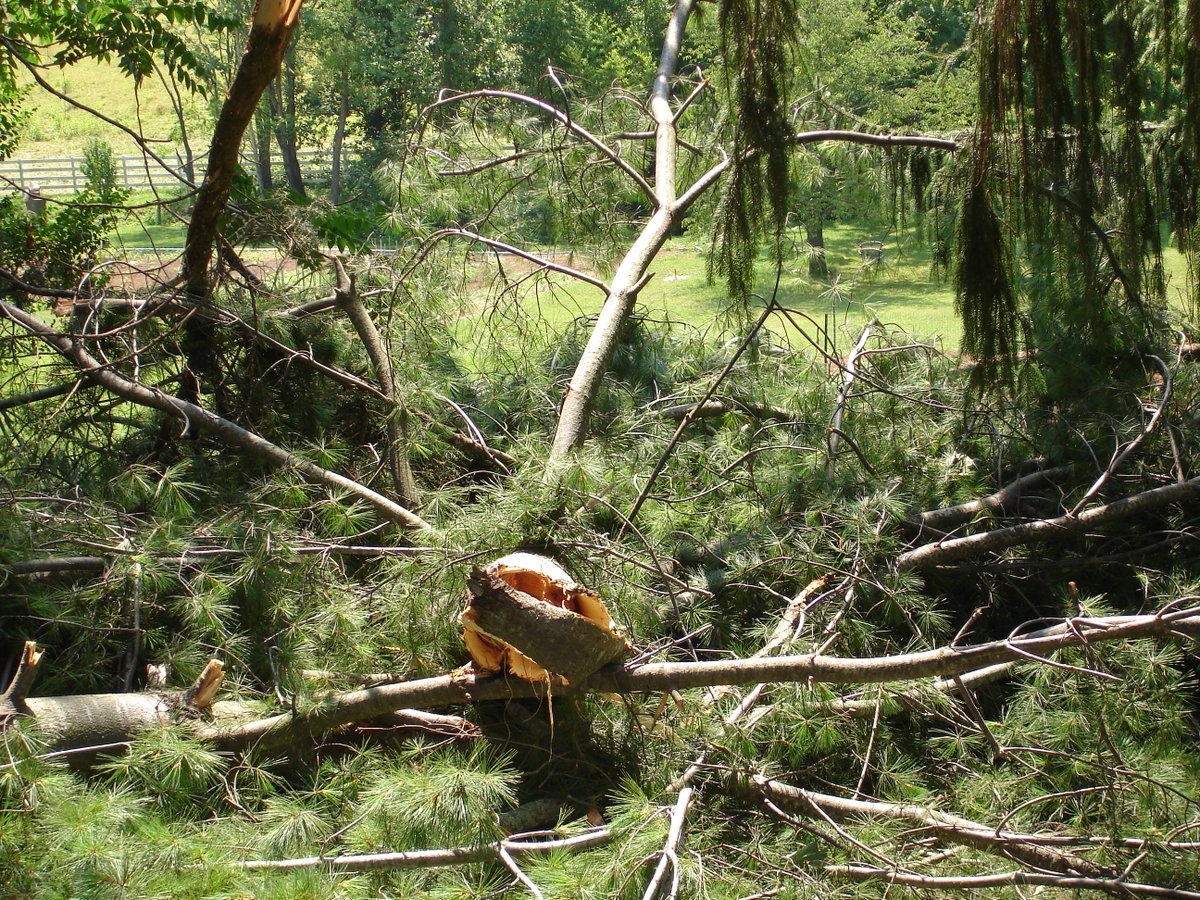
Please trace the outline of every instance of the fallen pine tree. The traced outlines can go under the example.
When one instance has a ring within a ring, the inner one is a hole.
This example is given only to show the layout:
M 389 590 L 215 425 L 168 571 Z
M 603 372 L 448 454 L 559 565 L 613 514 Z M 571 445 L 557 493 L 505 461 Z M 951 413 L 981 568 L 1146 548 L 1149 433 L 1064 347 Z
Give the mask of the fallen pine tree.
M 468 669 L 446 675 L 329 694 L 311 709 L 252 718 L 256 705 L 233 701 L 195 701 L 195 690 L 54 697 L 25 696 L 33 679 L 22 670 L 4 696 L 11 714 L 19 712 L 33 717 L 46 744 L 58 750 L 130 741 L 140 731 L 190 719 L 201 736 L 224 750 L 282 749 L 301 741 L 311 741 L 351 723 L 367 721 L 403 709 L 427 710 L 480 702 L 591 692 L 618 694 L 679 691 L 703 687 L 771 683 L 875 684 L 959 676 L 1011 661 L 1054 663 L 1048 656 L 1059 650 L 1104 642 L 1200 638 L 1200 607 L 1183 605 L 1191 596 L 1152 614 L 1095 618 L 1071 618 L 1033 634 L 979 644 L 871 658 L 845 658 L 815 654 L 747 659 L 619 665 L 604 668 L 575 685 L 554 687 L 549 682 L 523 681 L 500 675 L 480 676 Z M 26 658 L 38 655 L 30 648 Z

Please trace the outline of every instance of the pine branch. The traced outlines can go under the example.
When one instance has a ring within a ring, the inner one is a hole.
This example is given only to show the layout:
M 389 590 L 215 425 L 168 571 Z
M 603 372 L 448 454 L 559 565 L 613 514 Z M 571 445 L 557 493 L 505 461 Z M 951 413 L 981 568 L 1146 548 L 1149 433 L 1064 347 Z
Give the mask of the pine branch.
M 1039 844 L 1040 835 L 1022 835 L 994 828 L 960 817 L 917 805 L 850 799 L 796 787 L 752 773 L 746 782 L 751 793 L 789 812 L 812 816 L 819 812 L 836 822 L 843 823 L 853 819 L 873 819 L 896 820 L 946 841 L 967 845 L 1041 869 L 1071 875 L 1110 877 L 1115 873 L 1075 854 Z
M 354 480 L 320 467 L 287 450 L 196 404 L 170 396 L 143 383 L 128 378 L 94 358 L 82 343 L 52 329 L 30 314 L 5 301 L 0 301 L 0 313 L 54 349 L 77 367 L 81 374 L 127 401 L 164 412 L 182 420 L 187 428 L 201 429 L 226 445 L 240 450 L 276 466 L 293 469 L 313 483 L 349 493 L 371 505 L 383 519 L 409 529 L 432 532 L 432 526 L 413 512 Z
M 1067 474 L 1071 467 L 1062 466 L 1033 472 L 1019 478 L 987 496 L 960 504 L 921 513 L 906 523 L 920 532 L 934 532 L 940 537 L 953 529 L 970 521 L 980 514 L 1001 512 L 1020 500 L 1023 494 L 1047 481 L 1052 482 Z
M 930 544 L 900 554 L 893 563 L 897 571 L 920 571 L 1038 541 L 1069 537 L 1103 525 L 1152 512 L 1167 506 L 1192 500 L 1200 495 L 1200 476 L 1184 482 L 1167 485 L 1127 497 L 1086 511 L 1076 516 L 1069 514 L 1053 518 L 1039 520 Z
M 1042 886 L 1072 891 L 1093 890 L 1120 896 L 1152 897 L 1167 900 L 1200 900 L 1200 892 L 1164 886 L 1129 881 L 1123 878 L 1088 878 L 1024 871 L 968 876 L 933 876 L 888 870 L 865 865 L 832 865 L 825 868 L 826 873 L 859 881 L 879 880 L 890 884 L 903 885 L 941 893 L 948 891 L 974 891 L 1015 886 Z
M 494 89 L 480 89 L 446 96 L 429 105 L 422 113 L 426 117 L 436 109 L 450 105 L 455 105 L 477 99 L 499 99 L 527 105 L 552 118 L 565 128 L 592 146 L 617 167 L 650 199 L 654 199 L 654 191 L 638 171 L 622 158 L 620 154 L 573 119 L 565 112 L 546 102 L 530 96 L 513 91 Z
M 554 696 L 582 692 L 618 693 L 665 692 L 720 685 L 819 682 L 829 684 L 872 684 L 956 675 L 1007 662 L 1040 662 L 1056 650 L 1108 641 L 1200 637 L 1200 608 L 1167 608 L 1155 614 L 1071 619 L 1028 636 L 962 647 L 950 647 L 885 657 L 843 658 L 816 654 L 713 661 L 661 663 L 603 669 L 574 687 L 553 686 Z M 210 721 L 199 734 L 224 749 L 277 748 L 312 739 L 349 724 L 374 719 L 402 708 L 428 709 L 483 701 L 543 697 L 552 691 L 546 684 L 521 681 L 504 675 L 484 678 L 466 670 L 453 674 L 332 694 L 315 708 L 247 721 L 250 706 L 240 702 L 213 703 Z M 140 731 L 170 721 L 171 711 L 182 705 L 182 694 L 143 693 L 27 698 L 26 705 L 47 742 L 58 749 L 124 741 Z
M 873 684 L 956 675 L 1005 662 L 1041 660 L 1056 650 L 1105 641 L 1200 636 L 1200 607 L 1176 611 L 1169 608 L 1155 614 L 1093 618 L 1074 618 L 1030 636 L 963 647 L 950 647 L 893 656 L 852 659 L 817 654 L 733 660 L 661 663 L 603 669 L 572 688 L 554 687 L 554 695 L 579 692 L 623 693 L 672 691 L 720 685 L 813 682 L 832 684 Z M 224 725 L 218 717 L 207 736 L 226 749 L 285 746 L 305 736 L 319 735 L 354 721 L 370 719 L 399 708 L 435 708 L 472 702 L 547 696 L 548 686 L 502 676 L 483 678 L 469 671 L 332 695 L 320 706 L 304 713 L 289 713 L 236 725 Z

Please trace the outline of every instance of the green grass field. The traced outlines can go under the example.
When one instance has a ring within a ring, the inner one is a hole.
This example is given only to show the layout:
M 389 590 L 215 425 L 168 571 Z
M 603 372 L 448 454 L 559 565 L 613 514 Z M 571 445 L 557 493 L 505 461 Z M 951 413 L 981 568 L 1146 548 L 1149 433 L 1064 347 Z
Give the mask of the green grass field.
M 147 78 L 136 92 L 133 82 L 112 63 L 84 61 L 65 68 L 44 70 L 43 76 L 55 89 L 142 134 L 154 143 L 156 152 L 173 154 L 179 137 L 177 120 L 166 91 L 159 81 Z M 117 155 L 139 153 L 136 142 L 127 134 L 34 85 L 28 103 L 30 111 L 16 155 L 26 158 L 48 158 L 80 155 L 82 143 L 91 136 L 107 140 Z M 185 96 L 185 110 L 193 141 L 209 131 L 211 118 L 208 102 L 204 98 Z M 23 83 L 32 84 L 27 75 Z

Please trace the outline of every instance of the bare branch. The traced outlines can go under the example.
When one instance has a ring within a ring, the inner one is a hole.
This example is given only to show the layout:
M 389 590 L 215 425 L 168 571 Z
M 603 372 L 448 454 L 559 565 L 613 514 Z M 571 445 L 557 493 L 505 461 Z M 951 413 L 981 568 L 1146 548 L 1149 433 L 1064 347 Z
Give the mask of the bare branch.
M 623 159 L 618 151 L 609 146 L 573 119 L 565 112 L 546 102 L 518 92 L 495 89 L 481 89 L 453 94 L 442 97 L 426 108 L 425 114 L 440 107 L 480 99 L 501 99 L 520 103 L 530 106 L 551 117 L 569 131 L 593 146 L 633 181 L 651 201 L 655 199 L 654 190 L 635 168 Z
M 410 464 L 408 449 L 407 414 L 402 402 L 390 355 L 370 314 L 357 292 L 354 279 L 347 271 L 341 259 L 335 255 L 332 259 L 337 281 L 335 292 L 336 302 L 354 327 L 370 359 L 388 406 L 386 424 L 387 445 L 386 454 L 394 488 L 402 505 L 413 510 L 419 510 L 421 505 L 419 490 Z
M 159 410 L 182 419 L 188 428 L 197 428 L 205 431 L 229 446 L 237 448 L 276 466 L 294 469 L 311 482 L 349 493 L 369 504 L 386 520 L 410 529 L 432 531 L 430 524 L 406 508 L 351 479 L 318 466 L 211 412 L 195 404 L 168 395 L 143 383 L 130 379 L 99 362 L 75 339 L 55 331 L 30 314 L 4 301 L 0 301 L 0 313 L 46 343 L 74 364 L 82 374 L 129 402 Z
M 828 430 L 826 475 L 831 477 L 839 446 L 840 438 L 845 435 L 841 427 L 850 393 L 856 377 L 858 360 L 870 337 L 875 324 L 872 320 L 866 325 L 845 363 L 843 381 L 838 392 L 833 415 Z
M 941 536 L 952 529 L 971 521 L 976 515 L 986 512 L 1000 512 L 1019 500 L 1023 494 L 1047 481 L 1053 482 L 1070 472 L 1070 467 L 1062 466 L 1049 469 L 1039 470 L 1018 478 L 988 496 L 953 506 L 924 512 L 915 517 L 908 523 L 922 532 L 929 531 Z
M 1041 540 L 1051 540 L 1074 535 L 1113 522 L 1154 511 L 1169 505 L 1189 501 L 1200 495 L 1200 476 L 1184 482 L 1172 484 L 1142 492 L 1086 511 L 1077 516 L 1067 515 L 1030 522 L 930 544 L 900 554 L 893 563 L 898 571 L 919 571 Z
M 443 867 L 498 861 L 502 850 L 514 857 L 548 854 L 561 851 L 580 851 L 603 845 L 611 841 L 612 835 L 608 828 L 597 828 L 575 836 L 545 840 L 521 840 L 518 836 L 491 844 L 435 850 L 313 857 L 279 860 L 258 860 L 241 862 L 240 868 L 255 871 L 290 871 L 302 869 L 320 869 L 331 872 L 354 872 Z
M 866 819 L 879 818 L 899 820 L 944 840 L 967 845 L 1042 869 L 1072 875 L 1102 876 L 1113 875 L 1112 871 L 1071 853 L 1035 843 L 1037 836 L 1026 836 L 994 828 L 960 817 L 917 805 L 851 799 L 812 791 L 775 781 L 759 775 L 750 775 L 749 785 L 753 793 L 790 812 L 811 816 L 818 811 L 838 823 L 860 818 Z
M 504 253 L 513 255 L 534 263 L 546 270 L 569 276 L 590 285 L 607 294 L 609 287 L 601 280 L 571 267 L 556 263 L 512 245 L 460 228 L 442 229 L 430 238 L 430 243 L 448 236 L 459 236 L 484 245 Z
M 1200 892 L 1171 887 L 1133 882 L 1120 878 L 1107 879 L 1066 876 L 1024 871 L 972 876 L 933 876 L 888 870 L 864 865 L 835 865 L 826 867 L 825 872 L 861 881 L 881 880 L 891 884 L 905 885 L 942 893 L 946 891 L 977 890 L 1010 886 L 1044 886 L 1069 890 L 1095 890 L 1119 896 L 1157 897 L 1167 900 L 1200 900 Z

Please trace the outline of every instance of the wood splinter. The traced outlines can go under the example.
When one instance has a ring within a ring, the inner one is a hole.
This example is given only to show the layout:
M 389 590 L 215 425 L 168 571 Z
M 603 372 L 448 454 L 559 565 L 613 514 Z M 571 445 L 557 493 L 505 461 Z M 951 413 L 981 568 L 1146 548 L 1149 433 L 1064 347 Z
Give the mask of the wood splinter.
M 184 696 L 185 703 L 192 708 L 198 710 L 206 710 L 211 706 L 224 677 L 222 660 L 211 659 Z
M 15 673 L 4 693 L 0 695 L 0 721 L 6 720 L 10 717 L 29 714 L 25 701 L 36 678 L 43 653 L 37 650 L 36 641 L 26 641 L 22 650 Z

